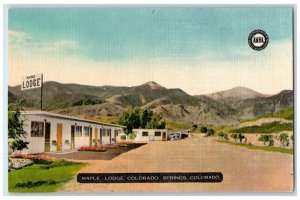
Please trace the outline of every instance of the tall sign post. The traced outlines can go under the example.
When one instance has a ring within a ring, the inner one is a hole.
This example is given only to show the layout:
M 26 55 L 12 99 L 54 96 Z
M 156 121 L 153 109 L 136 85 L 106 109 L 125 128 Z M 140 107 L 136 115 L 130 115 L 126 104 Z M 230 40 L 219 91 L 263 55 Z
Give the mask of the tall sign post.
M 43 110 L 43 105 L 42 107 L 43 100 L 42 102 L 43 92 L 43 74 L 38 74 L 34 75 L 23 77 L 21 85 L 21 91 L 26 90 L 37 88 L 41 88 L 41 97 L 40 102 L 41 110 Z

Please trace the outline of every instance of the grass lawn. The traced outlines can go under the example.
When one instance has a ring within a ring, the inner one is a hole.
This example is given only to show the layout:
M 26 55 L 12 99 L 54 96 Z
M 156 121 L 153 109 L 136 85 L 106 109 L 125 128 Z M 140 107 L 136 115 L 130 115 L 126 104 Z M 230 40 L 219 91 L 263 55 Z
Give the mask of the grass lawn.
M 287 149 L 278 147 L 264 146 L 258 146 L 245 144 L 239 143 L 235 143 L 230 141 L 220 140 L 214 140 L 217 142 L 231 145 L 244 147 L 249 149 L 256 150 L 262 150 L 267 151 L 278 152 L 290 154 L 293 154 L 293 149 Z
M 9 192 L 22 193 L 37 193 L 54 192 L 58 189 L 63 186 L 63 184 L 72 179 L 73 176 L 78 172 L 80 168 L 85 165 L 82 163 L 75 163 L 64 161 L 59 161 L 59 164 L 55 163 L 49 165 L 35 164 L 31 166 L 25 167 L 19 170 L 10 171 L 8 175 L 9 188 Z

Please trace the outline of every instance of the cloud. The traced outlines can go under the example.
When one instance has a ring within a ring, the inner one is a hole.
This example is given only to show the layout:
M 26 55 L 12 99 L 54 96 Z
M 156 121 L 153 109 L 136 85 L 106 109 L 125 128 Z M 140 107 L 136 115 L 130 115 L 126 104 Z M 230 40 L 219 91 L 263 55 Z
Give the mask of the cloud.
M 24 32 L 19 32 L 10 30 L 8 33 L 9 37 L 9 41 L 12 42 L 23 42 L 27 40 L 25 39 L 29 39 L 29 36 Z
M 203 94 L 228 89 L 237 86 L 243 86 L 251 88 L 260 92 L 273 94 L 285 89 L 292 89 L 293 85 L 293 64 L 292 41 L 270 42 L 268 47 L 265 50 L 258 52 L 248 48 L 242 51 L 236 49 L 232 49 L 224 52 L 209 52 L 208 54 L 185 58 L 180 57 L 171 59 L 169 58 L 161 58 L 144 60 L 137 57 L 126 61 L 96 61 L 82 56 L 80 51 L 84 51 L 84 47 L 80 46 L 74 40 L 62 40 L 42 42 L 35 42 L 25 33 L 13 32 L 12 30 L 10 40 L 16 37 L 15 42 L 9 43 L 9 85 L 18 85 L 23 76 L 39 73 L 43 73 L 45 82 L 50 80 L 65 83 L 76 83 L 92 85 L 107 85 L 130 86 L 138 85 L 151 80 L 156 82 L 168 88 L 180 88 L 191 94 Z
M 20 32 L 9 30 L 9 47 L 13 52 L 17 52 L 21 54 L 24 52 L 29 52 L 32 54 L 49 55 L 56 54 L 54 55 L 62 54 L 64 55 L 76 50 L 78 50 L 79 47 L 75 41 L 73 40 L 64 39 L 52 41 L 34 41 L 28 34 L 24 32 Z

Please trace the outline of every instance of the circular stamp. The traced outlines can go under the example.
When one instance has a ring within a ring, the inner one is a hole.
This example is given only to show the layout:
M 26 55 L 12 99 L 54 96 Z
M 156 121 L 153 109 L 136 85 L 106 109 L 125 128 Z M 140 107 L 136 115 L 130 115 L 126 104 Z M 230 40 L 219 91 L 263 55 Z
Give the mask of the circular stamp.
M 266 32 L 258 29 L 251 32 L 248 38 L 248 43 L 251 48 L 258 51 L 262 50 L 267 47 L 269 40 L 269 38 Z

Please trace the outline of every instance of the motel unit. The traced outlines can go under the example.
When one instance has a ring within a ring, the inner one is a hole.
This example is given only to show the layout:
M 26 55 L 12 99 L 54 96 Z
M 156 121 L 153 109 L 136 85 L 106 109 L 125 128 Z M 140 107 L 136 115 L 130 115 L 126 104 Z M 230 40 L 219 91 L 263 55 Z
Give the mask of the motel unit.
M 159 141 L 166 141 L 167 139 L 167 129 L 133 129 L 133 131 L 135 138 L 135 142 L 142 142 Z
M 53 152 L 68 151 L 77 149 L 83 146 L 95 146 L 119 142 L 120 138 L 119 136 L 123 131 L 124 126 L 110 124 L 84 119 L 62 115 L 52 113 L 43 111 L 27 111 L 21 113 L 21 116 L 24 121 L 24 129 L 28 134 L 24 140 L 29 142 L 28 148 L 22 152 L 27 153 L 36 153 Z

